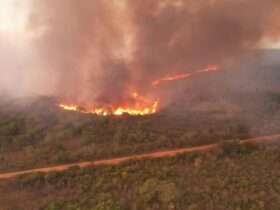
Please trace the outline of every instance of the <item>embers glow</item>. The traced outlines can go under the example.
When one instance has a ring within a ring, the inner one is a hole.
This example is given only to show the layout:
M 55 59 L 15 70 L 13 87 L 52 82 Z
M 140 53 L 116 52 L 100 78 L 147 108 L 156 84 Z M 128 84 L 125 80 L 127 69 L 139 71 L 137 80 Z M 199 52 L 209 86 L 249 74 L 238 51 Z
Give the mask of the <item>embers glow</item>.
M 124 103 L 121 105 L 111 105 L 105 104 L 101 105 L 93 104 L 72 104 L 62 103 L 58 106 L 65 110 L 69 111 L 73 111 L 90 114 L 94 114 L 104 116 L 113 115 L 120 116 L 125 114 L 132 115 L 136 115 L 140 116 L 149 115 L 156 113 L 158 110 L 159 105 L 159 101 L 157 100 L 151 100 L 139 95 L 136 91 L 130 95 L 132 99 L 130 103 Z
M 203 69 L 197 70 L 191 73 L 188 73 L 180 74 L 172 76 L 167 76 L 157 80 L 153 81 L 152 84 L 153 86 L 157 86 L 164 82 L 180 80 L 188 78 L 198 74 L 209 72 L 218 71 L 219 69 L 220 68 L 216 65 L 209 65 L 209 66 Z

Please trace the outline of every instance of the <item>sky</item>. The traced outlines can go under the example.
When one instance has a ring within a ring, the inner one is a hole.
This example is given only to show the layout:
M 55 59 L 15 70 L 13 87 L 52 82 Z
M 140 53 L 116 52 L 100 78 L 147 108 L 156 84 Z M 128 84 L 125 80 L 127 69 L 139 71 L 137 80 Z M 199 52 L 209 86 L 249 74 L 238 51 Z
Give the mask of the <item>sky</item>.
M 277 43 L 272 43 L 269 45 L 268 46 L 272 48 L 279 48 L 280 50 L 280 42 L 275 42 Z
M 30 1 L 28 0 L 1 0 L 0 7 L 0 33 L 5 35 L 6 36 L 21 35 L 25 36 L 27 32 L 26 29 L 27 24 L 29 15 L 30 7 Z M 13 38 L 17 38 L 19 37 L 15 37 Z
M 0 66 L 1 70 L 0 85 L 0 95 L 3 87 L 4 87 L 4 92 L 12 92 L 12 94 L 16 95 L 33 91 L 33 85 L 40 82 L 40 78 L 47 76 L 42 74 L 43 71 L 37 71 L 39 65 L 39 60 L 33 43 L 35 36 L 28 29 L 29 25 L 31 0 L 1 0 L 0 3 Z

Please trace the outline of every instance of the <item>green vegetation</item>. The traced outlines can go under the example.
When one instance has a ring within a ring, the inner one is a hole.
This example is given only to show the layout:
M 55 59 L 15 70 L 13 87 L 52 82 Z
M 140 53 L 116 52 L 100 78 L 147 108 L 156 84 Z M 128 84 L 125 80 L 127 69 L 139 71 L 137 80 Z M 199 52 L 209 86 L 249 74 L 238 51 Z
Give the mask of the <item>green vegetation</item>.
M 87 160 L 102 159 L 147 152 L 164 149 L 207 144 L 213 143 L 222 140 L 241 138 L 245 138 L 249 136 L 248 128 L 242 123 L 240 119 L 227 117 L 218 119 L 211 118 L 204 113 L 198 113 L 194 114 L 186 112 L 179 116 L 175 114 L 164 114 L 160 113 L 152 116 L 138 117 L 127 116 L 117 117 L 100 117 L 96 116 L 64 111 L 58 108 L 52 100 L 47 98 L 40 98 L 31 103 L 29 102 L 24 105 L 14 105 L 8 104 L 0 106 L 0 171 L 11 171 L 64 163 Z
M 234 106 L 226 105 L 225 109 L 220 108 L 213 99 L 205 98 L 186 107 L 173 107 L 174 110 L 164 110 L 156 115 L 141 117 L 124 116 L 118 117 L 103 117 L 64 111 L 58 108 L 55 101 L 49 98 L 32 99 L 21 101 L 0 101 L 0 172 L 12 171 L 86 160 L 104 159 L 153 151 L 208 144 L 220 142 L 220 147 L 214 152 L 185 154 L 172 158 L 127 162 L 117 166 L 113 166 L 81 169 L 74 167 L 65 172 L 40 173 L 22 176 L 12 180 L 0 180 L 0 210 L 7 210 L 192 210 L 210 209 L 215 210 L 256 210 L 279 209 L 280 203 L 280 163 L 279 148 L 265 148 L 252 144 L 245 144 L 239 145 L 237 140 L 254 136 L 273 134 L 280 132 L 279 120 L 280 116 L 280 101 L 276 93 L 262 98 L 263 106 L 257 101 L 247 96 L 238 95 L 239 104 Z
M 228 100 L 226 107 L 216 102 L 215 98 L 199 98 L 190 105 L 186 106 L 172 106 L 172 110 L 164 110 L 156 115 L 140 117 L 125 116 L 117 117 L 103 117 L 64 111 L 57 107 L 55 101 L 51 98 L 44 97 L 29 99 L 0 101 L 0 172 L 20 170 L 72 162 L 110 158 L 160 150 L 208 144 L 234 139 L 242 139 L 255 136 L 279 133 L 280 106 L 279 95 L 274 93 L 263 96 L 261 104 L 254 97 L 238 95 L 238 100 L 243 101 L 238 104 L 231 99 L 223 98 L 222 102 Z
M 240 144 L 240 142 L 238 141 L 225 141 L 220 144 L 221 150 L 222 151 L 221 155 L 224 156 L 240 155 L 249 154 L 254 151 L 258 149 L 259 146 L 257 144 L 253 143 Z
M 174 210 L 198 210 L 202 209 L 229 210 L 268 210 L 279 209 L 280 203 L 280 147 L 263 148 L 253 145 L 222 144 L 220 148 L 213 152 L 185 154 L 172 158 L 127 162 L 117 166 L 79 169 L 73 168 L 65 172 L 42 174 L 41 173 L 22 176 L 12 180 L 0 182 L 0 196 L 1 210 L 40 210 L 144 210 Z

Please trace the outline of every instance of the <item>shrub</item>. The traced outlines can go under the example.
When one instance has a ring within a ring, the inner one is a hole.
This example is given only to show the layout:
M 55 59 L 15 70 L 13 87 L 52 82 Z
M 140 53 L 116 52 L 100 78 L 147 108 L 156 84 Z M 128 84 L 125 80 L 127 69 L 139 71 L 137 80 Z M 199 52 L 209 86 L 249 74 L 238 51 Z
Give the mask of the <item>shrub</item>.
M 175 200 L 177 196 L 177 189 L 175 184 L 174 183 L 170 183 L 153 178 L 149 178 L 151 179 L 146 180 L 142 186 L 140 186 L 139 191 L 139 193 L 144 203 L 152 202 L 153 200 L 157 200 L 161 202 L 162 203 L 168 203 Z
M 246 155 L 250 154 L 255 151 L 259 148 L 257 144 L 253 143 L 241 143 L 238 141 L 228 141 L 220 144 L 220 147 L 222 151 L 222 156 L 242 155 Z
M 42 173 L 33 173 L 31 174 L 25 174 L 18 177 L 17 178 L 18 183 L 20 183 L 20 186 L 26 187 L 28 186 L 33 187 L 31 186 L 39 185 L 43 183 L 44 183 L 44 175 L 46 174 Z

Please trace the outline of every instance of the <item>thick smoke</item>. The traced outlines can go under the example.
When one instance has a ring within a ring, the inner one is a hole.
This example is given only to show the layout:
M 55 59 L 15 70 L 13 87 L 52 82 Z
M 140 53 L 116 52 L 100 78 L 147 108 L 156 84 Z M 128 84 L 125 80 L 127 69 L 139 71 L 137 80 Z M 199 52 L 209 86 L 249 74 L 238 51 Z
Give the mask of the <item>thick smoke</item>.
M 50 1 L 42 1 L 34 3 L 34 12 L 31 24 L 31 28 L 36 30 L 43 31 L 42 36 L 36 41 L 39 49 L 43 49 L 42 56 L 45 57 L 48 68 L 53 70 L 54 74 L 58 77 L 56 94 L 66 96 L 89 100 L 104 96 L 113 97 L 113 92 L 117 93 L 121 93 L 124 89 L 129 78 L 125 62 L 126 61 L 117 55 L 118 51 L 123 45 L 123 38 L 119 25 L 114 18 L 116 11 L 114 5 L 100 1 L 95 1 L 79 2 L 74 0 L 60 1 L 52 0 Z
M 133 18 L 137 28 L 137 45 L 139 46 L 134 56 L 137 63 L 141 68 L 144 73 L 144 76 L 154 74 L 158 76 L 174 71 L 182 71 L 194 65 L 205 65 L 225 62 L 247 53 L 251 49 L 257 47 L 259 41 L 264 37 L 269 36 L 276 32 L 280 32 L 275 30 L 279 25 L 279 17 L 271 16 L 279 11 L 280 2 L 272 0 L 265 1 L 259 0 L 240 0 L 234 1 L 226 0 L 204 1 L 142 1 L 138 1 L 132 1 L 130 6 L 133 10 Z
M 46 81 L 47 71 L 43 71 L 43 67 L 41 67 L 40 59 L 35 54 L 30 47 L 29 43 L 24 43 L 19 41 L 15 41 L 12 37 L 5 36 L 0 34 L 0 74 L 1 72 L 0 81 L 0 96 L 3 95 L 22 96 L 38 94 L 50 94 L 51 79 L 50 78 L 48 87 L 45 85 Z
M 153 80 L 170 74 L 186 72 L 192 69 L 203 67 L 209 64 L 222 64 L 231 62 L 251 52 L 263 39 L 272 38 L 277 38 L 280 33 L 280 0 L 272 0 L 160 0 L 85 0 L 81 1 L 73 0 L 42 0 L 33 2 L 29 28 L 35 36 L 32 41 L 43 62 L 42 69 L 50 74 L 40 83 L 47 87 L 49 78 L 56 83 L 53 94 L 61 97 L 84 101 L 107 102 L 119 102 L 127 98 L 132 90 L 141 90 L 144 94 L 153 92 L 154 88 L 150 85 Z

